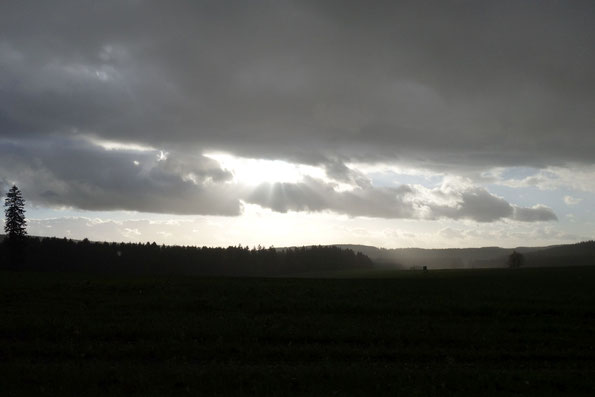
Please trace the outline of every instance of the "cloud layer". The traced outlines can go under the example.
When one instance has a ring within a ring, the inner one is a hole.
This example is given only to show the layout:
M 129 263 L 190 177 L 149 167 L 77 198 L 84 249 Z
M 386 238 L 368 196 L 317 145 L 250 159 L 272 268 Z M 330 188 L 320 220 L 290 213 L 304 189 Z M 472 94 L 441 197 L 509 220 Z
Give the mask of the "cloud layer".
M 349 170 L 344 173 L 352 178 L 340 177 L 340 181 L 303 176 L 296 182 L 260 183 L 254 186 L 233 179 L 233 173 L 209 157 L 180 158 L 155 150 L 108 149 L 103 146 L 84 140 L 57 141 L 53 140 L 16 144 L 0 144 L 0 170 L 18 180 L 26 197 L 37 205 L 74 207 L 89 210 L 130 210 L 158 213 L 214 215 L 238 215 L 242 213 L 242 203 L 256 204 L 277 212 L 330 212 L 355 216 L 402 219 L 468 219 L 480 222 L 491 222 L 504 219 L 532 222 L 558 220 L 552 210 L 543 206 L 528 208 L 517 207 L 466 180 L 451 178 L 438 187 L 430 189 L 417 185 L 403 184 L 397 187 L 375 187 L 361 174 Z M 11 181 L 3 180 L 6 189 Z
M 106 1 L 102 2 L 59 1 L 30 7 L 17 0 L 2 5 L 0 51 L 2 66 L 0 102 L 0 132 L 13 137 L 54 134 L 96 134 L 108 139 L 149 144 L 174 150 L 190 146 L 202 149 L 222 149 L 246 156 L 296 158 L 305 163 L 345 158 L 374 159 L 418 159 L 451 166 L 532 164 L 539 166 L 577 161 L 592 163 L 595 92 L 595 26 L 591 23 L 595 8 L 591 3 L 530 2 L 464 3 L 375 2 L 374 6 L 355 1 L 199 2 Z
M 242 201 L 281 211 L 329 211 L 356 216 L 425 219 L 471 219 L 483 223 L 507 218 L 526 222 L 557 219 L 551 209 L 543 206 L 517 207 L 477 185 L 428 191 L 409 184 L 392 188 L 372 186 L 364 175 L 346 165 L 352 163 L 394 162 L 464 176 L 498 167 L 527 166 L 539 168 L 595 165 L 595 123 L 595 8 L 591 2 L 564 3 L 552 1 L 446 2 L 277 1 L 233 1 L 167 2 L 149 1 L 59 1 L 28 5 L 20 1 L 4 1 L 0 18 L 0 178 L 20 182 L 36 203 L 90 209 L 123 209 L 152 212 L 235 215 L 242 212 Z M 269 183 L 250 189 L 230 182 L 231 174 L 203 153 L 222 151 L 245 157 L 285 160 L 324 168 L 329 180 L 305 179 L 298 183 Z M 105 140 L 149 149 L 145 150 L 106 150 L 95 143 Z M 336 190 L 336 182 L 352 185 L 352 190 Z

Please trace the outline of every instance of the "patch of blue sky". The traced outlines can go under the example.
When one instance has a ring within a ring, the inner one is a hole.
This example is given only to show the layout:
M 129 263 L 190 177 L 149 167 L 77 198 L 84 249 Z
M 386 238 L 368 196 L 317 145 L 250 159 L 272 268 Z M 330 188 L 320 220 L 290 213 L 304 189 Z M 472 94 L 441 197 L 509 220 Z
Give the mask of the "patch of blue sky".
M 536 168 L 530 167 L 509 167 L 502 170 L 500 174 L 501 178 L 507 180 L 511 179 L 516 180 L 521 180 L 531 176 L 537 175 L 541 170 Z
M 536 204 L 543 204 L 551 207 L 557 205 L 563 205 L 563 200 L 564 194 L 558 191 L 544 191 L 532 186 L 524 187 L 512 187 L 493 184 L 486 185 L 488 191 L 503 198 L 512 204 L 520 206 L 532 206 Z

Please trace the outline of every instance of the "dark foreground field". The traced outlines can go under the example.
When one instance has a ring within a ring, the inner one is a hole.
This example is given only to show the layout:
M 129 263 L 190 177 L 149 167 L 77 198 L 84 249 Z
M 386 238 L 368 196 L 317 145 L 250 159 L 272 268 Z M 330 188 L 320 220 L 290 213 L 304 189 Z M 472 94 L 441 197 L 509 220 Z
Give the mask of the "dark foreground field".
M 73 274 L 0 272 L 0 395 L 166 395 L 285 395 L 392 395 L 401 390 L 401 395 L 504 394 L 595 394 L 595 268 L 448 271 L 375 273 L 375 279 L 301 279 L 105 278 Z

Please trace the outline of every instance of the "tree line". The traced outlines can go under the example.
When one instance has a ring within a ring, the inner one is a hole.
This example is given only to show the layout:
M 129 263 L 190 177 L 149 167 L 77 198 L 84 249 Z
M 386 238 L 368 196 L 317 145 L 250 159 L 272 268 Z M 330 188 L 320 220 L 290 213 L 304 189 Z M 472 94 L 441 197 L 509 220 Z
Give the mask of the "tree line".
M 10 250 L 6 239 L 0 246 L 0 257 L 3 263 L 24 270 L 51 271 L 71 271 L 141 274 L 175 274 L 217 276 L 271 276 L 335 270 L 372 268 L 373 264 L 369 258 L 361 253 L 332 246 L 317 246 L 281 249 L 269 248 L 252 248 L 237 246 L 223 248 L 157 245 L 156 243 L 125 243 L 91 242 L 87 239 L 80 241 L 63 238 L 47 238 L 27 237 L 25 243 L 25 252 L 20 263 L 11 265 L 9 260 Z

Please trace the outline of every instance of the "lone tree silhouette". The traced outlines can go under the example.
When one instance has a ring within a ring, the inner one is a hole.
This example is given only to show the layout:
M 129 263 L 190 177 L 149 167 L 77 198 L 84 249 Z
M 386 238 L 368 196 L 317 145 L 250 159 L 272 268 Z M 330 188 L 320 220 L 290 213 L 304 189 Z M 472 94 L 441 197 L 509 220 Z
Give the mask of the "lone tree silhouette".
M 523 255 L 520 253 L 516 252 L 516 250 L 514 250 L 508 259 L 508 266 L 511 268 L 518 268 L 522 266 L 524 259 Z
M 14 185 L 7 194 L 4 205 L 5 207 L 5 224 L 4 229 L 7 235 L 8 241 L 23 240 L 27 233 L 26 230 L 25 207 L 25 202 L 20 191 L 16 185 Z

